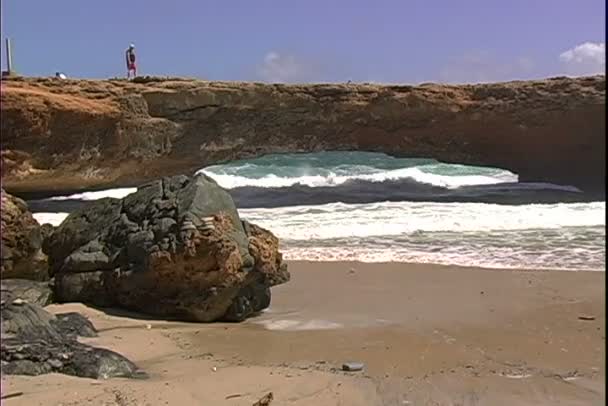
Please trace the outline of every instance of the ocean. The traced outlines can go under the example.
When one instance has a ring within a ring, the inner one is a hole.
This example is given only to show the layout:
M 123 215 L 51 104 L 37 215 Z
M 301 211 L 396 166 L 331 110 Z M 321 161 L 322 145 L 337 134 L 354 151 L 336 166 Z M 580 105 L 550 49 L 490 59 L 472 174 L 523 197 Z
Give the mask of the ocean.
M 211 166 L 200 169 L 231 193 L 243 218 L 269 229 L 280 238 L 282 250 L 286 259 L 320 261 L 348 260 L 371 262 L 397 261 L 497 268 L 527 269 L 605 270 L 605 202 L 584 202 L 580 191 L 571 186 L 540 183 L 520 183 L 516 174 L 501 169 L 448 164 L 429 159 L 394 158 L 380 153 L 356 152 L 321 152 L 309 154 L 281 154 Z M 38 221 L 58 225 L 70 211 L 88 201 L 106 197 L 122 197 L 135 191 L 132 187 L 59 196 L 28 202 Z

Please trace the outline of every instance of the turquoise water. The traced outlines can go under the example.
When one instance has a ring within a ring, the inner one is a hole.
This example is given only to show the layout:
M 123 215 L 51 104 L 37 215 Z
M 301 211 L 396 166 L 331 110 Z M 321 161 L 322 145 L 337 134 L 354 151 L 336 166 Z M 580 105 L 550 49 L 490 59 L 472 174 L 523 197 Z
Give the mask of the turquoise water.
M 241 217 L 267 228 L 279 237 L 285 258 L 296 260 L 351 260 L 371 262 L 402 261 L 499 268 L 593 270 L 605 270 L 605 202 L 578 203 L 526 204 L 515 205 L 472 202 L 442 202 L 431 200 L 445 191 L 458 192 L 470 187 L 493 188 L 492 193 L 513 194 L 512 186 L 496 187 L 517 182 L 517 175 L 501 169 L 447 164 L 430 159 L 414 159 L 394 158 L 380 153 L 344 152 L 323 152 L 312 154 L 282 154 L 206 167 L 201 170 L 229 191 L 237 201 L 251 203 L 255 195 L 260 203 L 277 202 L 281 196 L 293 196 L 291 204 L 240 206 Z M 136 189 L 115 189 L 53 198 L 54 201 L 69 200 L 95 200 L 106 196 L 121 197 Z M 35 213 L 39 221 L 61 222 L 66 213 Z M 419 197 L 415 202 L 410 198 L 389 201 L 385 197 L 403 191 Z M 575 189 L 561 186 L 550 193 L 576 193 Z M 367 194 L 368 199 L 352 203 L 351 194 Z M 311 198 L 312 204 L 301 201 L 299 196 Z M 533 189 L 539 185 L 525 184 Z
M 262 187 L 286 187 L 298 184 L 315 187 L 338 185 L 348 181 L 359 180 L 378 182 L 408 178 L 424 184 L 447 187 L 457 187 L 465 185 L 491 184 L 505 182 L 517 182 L 517 176 L 510 172 L 495 168 L 467 166 L 441 163 L 432 159 L 395 158 L 381 153 L 357 152 L 321 152 L 310 154 L 284 154 L 270 155 L 250 160 L 241 160 L 226 164 L 206 167 L 202 171 L 215 179 L 225 188 L 233 188 L 249 186 Z

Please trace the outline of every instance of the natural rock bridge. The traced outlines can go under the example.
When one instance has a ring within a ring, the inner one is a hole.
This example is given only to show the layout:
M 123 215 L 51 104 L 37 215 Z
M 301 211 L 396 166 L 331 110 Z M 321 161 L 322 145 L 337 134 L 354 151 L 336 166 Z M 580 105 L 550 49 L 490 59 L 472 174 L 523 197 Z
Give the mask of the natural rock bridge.
M 163 176 L 192 172 L 213 163 L 274 153 L 355 150 L 382 152 L 396 156 L 434 158 L 444 162 L 499 167 L 517 173 L 522 181 L 537 181 L 576 186 L 595 198 L 605 198 L 605 77 L 564 78 L 491 84 L 453 86 L 433 84 L 414 86 L 386 86 L 362 84 L 275 85 L 251 83 L 210 82 L 180 79 L 140 78 L 136 81 L 104 80 L 8 79 L 2 83 L 2 185 L 12 193 L 45 195 L 85 189 L 130 186 Z

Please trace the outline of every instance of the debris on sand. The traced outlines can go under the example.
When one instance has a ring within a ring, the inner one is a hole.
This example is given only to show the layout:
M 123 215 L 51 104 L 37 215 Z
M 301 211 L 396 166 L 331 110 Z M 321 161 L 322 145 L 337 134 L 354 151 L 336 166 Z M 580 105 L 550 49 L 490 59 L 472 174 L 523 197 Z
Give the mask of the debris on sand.
M 264 396 L 259 400 L 252 405 L 253 406 L 268 406 L 273 401 L 274 397 L 272 392 L 270 392 Z
M 363 370 L 364 366 L 364 364 L 359 362 L 347 362 L 342 365 L 342 369 L 343 371 L 354 372 Z

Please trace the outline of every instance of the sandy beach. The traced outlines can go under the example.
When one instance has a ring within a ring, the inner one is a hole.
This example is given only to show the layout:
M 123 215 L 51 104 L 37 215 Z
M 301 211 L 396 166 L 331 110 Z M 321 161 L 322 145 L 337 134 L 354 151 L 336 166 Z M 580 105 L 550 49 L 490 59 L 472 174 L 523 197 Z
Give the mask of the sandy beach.
M 29 405 L 250 405 L 272 391 L 275 405 L 605 405 L 605 272 L 525 271 L 495 270 L 401 263 L 375 264 L 335 262 L 290 262 L 291 282 L 274 288 L 271 307 L 262 314 L 241 324 L 200 324 L 155 320 L 119 311 L 92 309 L 80 304 L 49 305 L 51 312 L 79 311 L 88 316 L 101 333 L 98 338 L 82 340 L 124 354 L 150 375 L 149 379 L 97 381 L 54 374 L 36 377 L 4 376 L 2 380 L 3 395 L 20 394 L 2 401 L 7 406 Z M 349 360 L 366 364 L 363 372 L 341 372 L 341 365 Z
M 0 121 L 0 406 L 604 406 L 606 397 L 606 40 L 605 1 L 546 3 L 519 1 L 484 8 L 481 2 L 317 2 L 182 2 L 178 4 L 99 1 L 52 2 L 20 0 L 2 2 Z

